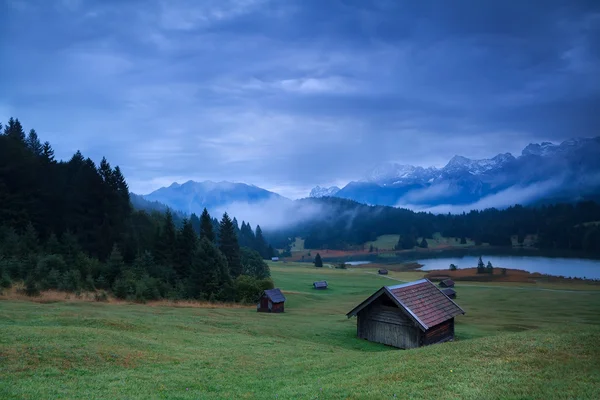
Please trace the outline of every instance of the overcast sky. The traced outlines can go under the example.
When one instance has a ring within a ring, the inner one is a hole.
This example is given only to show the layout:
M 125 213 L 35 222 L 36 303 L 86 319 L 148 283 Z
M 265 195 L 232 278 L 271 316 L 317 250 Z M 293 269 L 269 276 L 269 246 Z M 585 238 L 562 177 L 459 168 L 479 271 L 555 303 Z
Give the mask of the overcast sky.
M 103 156 L 123 169 L 132 191 L 144 194 L 178 180 L 226 180 L 251 183 L 294 198 L 305 196 L 313 185 L 343 184 L 359 177 L 382 160 L 426 166 L 443 166 L 455 153 L 477 159 L 509 151 L 517 154 L 528 142 L 561 141 L 574 136 L 598 136 L 600 127 L 600 1 L 552 0 L 511 1 L 289 0 L 61 0 L 0 0 L 0 122 L 17 116 L 27 129 L 35 128 L 43 139 L 51 141 L 59 157 L 67 158 L 78 149 L 97 162 Z

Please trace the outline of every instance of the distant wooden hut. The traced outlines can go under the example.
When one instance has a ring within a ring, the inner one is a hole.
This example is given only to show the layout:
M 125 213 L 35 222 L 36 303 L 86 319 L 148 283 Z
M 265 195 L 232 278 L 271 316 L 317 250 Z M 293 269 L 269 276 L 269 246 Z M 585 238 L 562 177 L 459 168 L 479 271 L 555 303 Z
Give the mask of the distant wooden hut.
M 271 261 L 275 262 L 279 261 L 279 257 L 273 257 L 272 256 Z
M 451 279 L 443 279 L 439 284 L 440 287 L 446 288 L 450 288 L 454 287 L 455 284 L 453 280 Z
M 454 289 L 450 288 L 445 288 L 440 290 L 447 296 L 452 299 L 456 298 L 456 292 Z
M 431 282 L 427 278 L 417 281 L 395 286 L 384 286 L 348 313 L 347 317 L 357 316 L 357 337 L 403 349 L 408 349 L 453 340 L 454 336 L 454 317 L 466 313 L 460 307 Z
M 328 287 L 328 283 L 325 281 L 317 281 L 313 283 L 313 285 L 314 289 L 321 290 L 327 289 Z
M 284 303 L 286 299 L 279 288 L 264 290 L 258 302 L 257 307 L 257 312 L 264 312 L 277 313 L 284 312 Z
M 386 269 L 379 269 L 378 272 L 378 274 L 382 275 L 386 275 L 388 274 L 388 270 Z

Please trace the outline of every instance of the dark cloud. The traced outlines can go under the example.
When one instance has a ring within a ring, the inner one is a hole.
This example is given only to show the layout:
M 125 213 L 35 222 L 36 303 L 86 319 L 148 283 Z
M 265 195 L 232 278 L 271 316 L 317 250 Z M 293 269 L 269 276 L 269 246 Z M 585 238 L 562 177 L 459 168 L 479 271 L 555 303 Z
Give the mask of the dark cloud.
M 0 76 L 4 77 L 0 100 L 0 121 L 14 114 L 53 143 L 63 158 L 80 149 L 97 160 L 104 155 L 124 169 L 133 190 L 144 193 L 175 180 L 202 179 L 245 181 L 297 197 L 317 184 L 340 184 L 359 177 L 376 162 L 391 161 L 421 165 L 442 165 L 455 154 L 485 158 L 500 152 L 517 152 L 529 142 L 598 135 L 600 128 L 600 6 L 597 1 L 537 0 L 525 2 L 458 0 L 447 4 L 437 1 L 350 0 L 322 1 L 216 0 L 212 1 L 174 0 L 131 1 L 67 0 L 50 2 L 7 0 L 5 17 L 0 27 Z

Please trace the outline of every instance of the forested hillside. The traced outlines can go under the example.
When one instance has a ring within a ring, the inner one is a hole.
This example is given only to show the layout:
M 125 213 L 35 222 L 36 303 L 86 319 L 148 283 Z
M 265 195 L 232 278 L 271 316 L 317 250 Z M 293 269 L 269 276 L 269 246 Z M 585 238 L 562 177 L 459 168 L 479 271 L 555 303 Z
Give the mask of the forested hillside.
M 101 289 L 111 291 L 118 297 L 141 300 L 163 298 L 187 298 L 229 301 L 252 301 L 261 288 L 271 287 L 269 268 L 263 260 L 275 252 L 266 242 L 258 226 L 255 233 L 245 221 L 241 227 L 225 213 L 219 222 L 205 211 L 200 218 L 192 214 L 189 220 L 169 212 L 134 210 L 125 178 L 118 166 L 112 167 L 105 158 L 97 165 L 78 151 L 67 161 L 56 161 L 50 143 L 41 141 L 33 128 L 27 135 L 19 120 L 11 118 L 4 127 L 0 124 L 0 279 L 3 287 L 8 287 L 14 282 L 25 281 L 25 291 L 33 296 L 42 289 L 57 289 L 71 291 Z
M 447 237 L 470 238 L 478 244 L 485 243 L 496 246 L 511 246 L 511 236 L 517 236 L 521 243 L 527 235 L 536 235 L 537 241 L 536 246 L 542 248 L 593 252 L 600 253 L 600 204 L 593 202 L 582 202 L 575 204 L 559 204 L 536 207 L 525 207 L 517 205 L 503 210 L 489 209 L 455 215 L 451 214 L 435 214 L 383 206 L 369 206 L 340 198 L 300 199 L 296 205 L 302 209 L 308 202 L 313 209 L 318 204 L 320 212 L 314 218 L 299 225 L 282 230 L 267 233 L 270 242 L 283 248 L 289 243 L 289 238 L 302 237 L 306 248 L 314 248 L 347 249 L 361 247 L 367 241 L 375 240 L 379 235 L 396 234 L 404 236 L 404 243 L 417 245 L 416 238 L 421 237 L 430 238 L 436 231 Z

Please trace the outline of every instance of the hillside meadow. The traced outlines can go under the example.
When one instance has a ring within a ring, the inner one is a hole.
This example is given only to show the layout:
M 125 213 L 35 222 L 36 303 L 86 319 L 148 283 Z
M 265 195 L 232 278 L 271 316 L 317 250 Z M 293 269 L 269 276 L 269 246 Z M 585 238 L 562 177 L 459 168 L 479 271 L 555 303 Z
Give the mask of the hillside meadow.
M 289 263 L 271 263 L 273 279 L 287 297 L 286 313 L 277 315 L 257 313 L 254 307 L 220 307 L 192 304 L 175 307 L 166 303 L 138 304 L 77 301 L 41 303 L 4 297 L 0 302 L 0 399 L 97 399 L 116 398 L 139 399 L 337 399 L 434 398 L 450 399 L 515 398 L 563 398 L 596 399 L 600 397 L 600 292 L 595 285 L 545 286 L 516 286 L 510 283 L 458 283 L 456 300 L 468 313 L 456 319 L 457 339 L 453 342 L 406 351 L 356 339 L 356 319 L 347 319 L 345 313 L 380 287 L 422 277 L 420 272 L 392 272 L 387 279 L 366 268 L 339 270 Z M 322 279 L 329 281 L 330 290 L 314 291 L 311 282 Z

